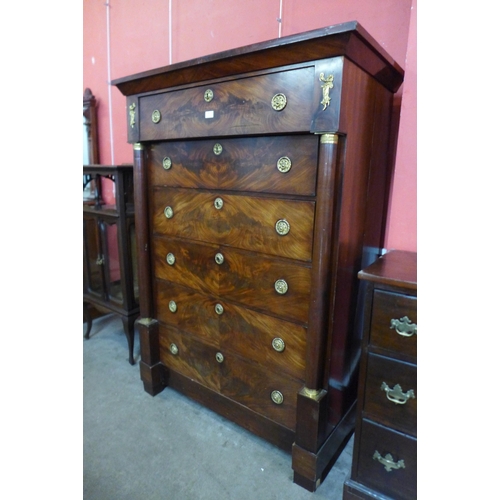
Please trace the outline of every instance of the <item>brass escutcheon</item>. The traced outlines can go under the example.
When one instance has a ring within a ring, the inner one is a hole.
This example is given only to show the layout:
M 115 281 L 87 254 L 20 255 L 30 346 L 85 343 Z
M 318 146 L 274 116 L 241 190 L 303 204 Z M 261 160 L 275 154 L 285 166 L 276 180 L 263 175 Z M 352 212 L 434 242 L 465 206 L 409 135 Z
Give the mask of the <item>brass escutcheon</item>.
M 219 210 L 223 207 L 223 200 L 219 197 L 217 197 L 214 201 L 214 207 Z
M 290 225 L 286 219 L 281 219 L 277 221 L 275 225 L 275 229 L 278 234 L 283 236 L 284 235 L 288 234 L 290 230 Z
M 169 265 L 173 265 L 175 262 L 175 257 L 173 253 L 168 253 L 166 257 L 166 260 Z
M 223 306 L 219 303 L 218 302 L 215 306 L 215 312 L 219 315 L 223 314 L 224 310 Z
M 272 340 L 272 346 L 275 351 L 279 352 L 283 352 L 285 348 L 285 343 L 282 338 L 277 337 Z
M 284 399 L 283 395 L 280 391 L 276 390 L 273 390 L 271 394 L 271 398 L 274 403 L 278 405 L 280 405 L 283 403 Z
M 216 143 L 213 147 L 213 151 L 215 155 L 220 155 L 222 153 L 223 149 L 222 145 L 220 143 Z
M 160 122 L 161 118 L 161 114 L 159 110 L 154 110 L 152 114 L 152 122 L 156 124 Z
M 218 363 L 222 363 L 224 361 L 224 357 L 222 353 L 218 352 L 217 352 L 215 356 Z
M 177 307 L 176 302 L 172 300 L 172 301 L 169 302 L 169 310 L 173 313 L 175 313 L 177 311 Z
M 173 343 L 171 343 L 170 346 L 170 351 L 173 355 L 177 355 L 179 351 L 177 345 Z
M 286 173 L 291 169 L 292 163 L 289 157 L 285 156 L 284 157 L 280 157 L 277 162 L 277 169 L 282 173 Z
M 210 102 L 213 99 L 214 95 L 212 90 L 211 89 L 207 89 L 204 94 L 204 99 L 206 102 Z
M 164 213 L 165 217 L 168 218 L 168 219 L 173 217 L 174 213 L 172 207 L 168 206 L 166 208 L 165 206 Z
M 281 294 L 285 294 L 288 290 L 288 286 L 287 282 L 283 279 L 278 279 L 275 283 L 275 289 L 277 293 Z
M 417 334 L 417 324 L 412 323 L 410 319 L 406 316 L 399 319 L 391 319 L 391 324 L 390 328 L 395 329 L 398 334 L 405 337 L 410 337 Z
M 164 157 L 162 161 L 163 168 L 166 170 L 170 169 L 172 165 L 172 162 L 170 157 Z
M 405 393 L 403 393 L 402 388 L 398 383 L 391 389 L 389 385 L 382 381 L 381 390 L 385 391 L 387 399 L 392 402 L 396 404 L 405 404 L 411 398 L 415 399 L 414 391 L 411 389 Z
M 219 265 L 221 265 L 224 261 L 224 257 L 222 253 L 217 253 L 215 256 L 215 262 Z
M 275 111 L 280 111 L 284 109 L 287 103 L 287 99 L 285 95 L 282 93 L 278 93 L 273 96 L 271 103 L 272 107 Z

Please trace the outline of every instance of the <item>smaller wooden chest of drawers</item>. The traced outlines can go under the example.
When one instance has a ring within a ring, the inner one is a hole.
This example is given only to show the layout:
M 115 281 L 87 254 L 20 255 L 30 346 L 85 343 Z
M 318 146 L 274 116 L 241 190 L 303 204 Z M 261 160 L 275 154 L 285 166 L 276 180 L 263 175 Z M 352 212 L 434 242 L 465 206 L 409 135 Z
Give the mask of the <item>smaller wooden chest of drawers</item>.
M 411 252 L 391 251 L 359 274 L 359 278 L 366 284 L 365 312 L 362 357 L 360 371 L 357 417 L 351 477 L 344 484 L 344 499 L 374 498 L 401 499 L 417 499 L 417 303 L 416 254 Z

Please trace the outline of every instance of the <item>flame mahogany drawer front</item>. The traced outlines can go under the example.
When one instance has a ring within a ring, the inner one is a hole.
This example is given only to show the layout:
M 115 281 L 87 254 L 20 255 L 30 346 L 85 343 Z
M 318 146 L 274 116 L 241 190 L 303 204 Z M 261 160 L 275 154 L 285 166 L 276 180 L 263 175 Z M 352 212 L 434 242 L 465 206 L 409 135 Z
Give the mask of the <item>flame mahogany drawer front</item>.
M 318 488 L 353 433 L 356 414 L 356 388 L 360 355 L 357 274 L 363 262 L 373 262 L 385 239 L 385 206 L 393 97 L 403 81 L 403 71 L 356 21 L 173 64 L 113 81 L 127 98 L 127 141 L 133 145 L 140 309 L 141 375 L 145 390 L 154 396 L 168 385 L 292 454 L 293 481 L 312 492 Z
M 360 272 L 359 277 L 367 283 L 365 300 L 363 344 L 358 392 L 359 405 L 357 415 L 351 476 L 344 484 L 344 499 L 387 498 L 405 500 L 417 498 L 416 480 L 417 476 L 417 322 L 417 277 L 416 254 L 411 252 L 393 251 L 383 256 L 366 269 Z
M 312 235 L 315 205 L 313 201 L 290 200 L 243 195 L 236 195 L 223 192 L 210 192 L 199 190 L 176 188 L 155 188 L 151 193 L 153 228 L 154 234 L 182 237 L 194 240 L 231 246 L 256 252 L 305 261 L 310 261 L 312 254 Z
M 309 131 L 312 117 L 312 102 L 304 96 L 309 96 L 313 93 L 315 74 L 314 66 L 201 86 L 147 96 L 140 98 L 140 140 L 182 139 L 189 137 L 278 133 Z
M 290 429 L 295 428 L 296 416 L 296 395 L 303 385 L 302 381 L 294 379 L 285 373 L 279 374 L 266 368 L 260 364 L 249 361 L 237 355 L 229 349 L 205 344 L 197 338 L 169 326 L 160 326 L 160 359 L 164 364 L 204 386 L 233 400 L 255 412 L 273 420 Z
M 314 196 L 316 188 L 316 176 L 318 145 L 318 136 L 300 135 L 292 136 L 238 138 L 219 138 L 211 140 L 187 141 L 179 141 L 154 144 L 151 149 L 151 159 L 149 173 L 152 186 L 161 186 L 252 191 L 270 193 Z
M 303 324 L 307 323 L 311 277 L 311 268 L 298 262 L 288 262 L 283 260 L 231 248 L 191 242 L 179 239 L 155 238 L 153 242 L 154 262 L 156 276 L 191 288 L 198 291 L 217 295 L 221 298 L 239 302 L 253 308 L 263 310 L 287 320 L 292 320 Z M 287 283 L 282 290 L 279 283 Z
M 195 292 L 188 288 L 159 280 L 157 280 L 158 320 L 201 339 L 204 343 L 230 350 L 275 370 L 284 371 L 298 378 L 304 378 L 306 328 L 295 323 L 277 318 L 216 297 Z

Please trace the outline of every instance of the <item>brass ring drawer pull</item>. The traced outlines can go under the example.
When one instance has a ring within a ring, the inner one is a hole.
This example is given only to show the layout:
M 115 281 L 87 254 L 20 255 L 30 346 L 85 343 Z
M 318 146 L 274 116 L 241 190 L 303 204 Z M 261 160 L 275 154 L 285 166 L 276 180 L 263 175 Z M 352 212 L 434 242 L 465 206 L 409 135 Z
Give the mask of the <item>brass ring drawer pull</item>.
M 277 337 L 272 340 L 272 346 L 275 351 L 279 352 L 283 352 L 285 348 L 285 343 L 282 338 Z
M 288 285 L 286 281 L 282 279 L 278 279 L 275 283 L 274 287 L 275 287 L 276 292 L 282 295 L 287 293 L 288 289 Z
M 223 306 L 221 304 L 217 303 L 215 306 L 215 312 L 219 315 L 223 314 L 224 310 Z
M 218 352 L 217 352 L 215 356 L 218 363 L 222 363 L 224 361 L 224 357 L 222 353 Z
M 283 403 L 284 399 L 283 395 L 280 391 L 276 390 L 273 390 L 271 394 L 271 398 L 274 403 L 278 405 L 280 405 Z
M 166 257 L 166 261 L 169 265 L 173 265 L 175 262 L 175 257 L 173 253 L 168 253 Z
M 280 157 L 277 162 L 277 169 L 282 173 L 286 173 L 290 171 L 292 164 L 290 158 L 286 156 L 282 157 Z
M 390 453 L 387 453 L 385 457 L 381 457 L 383 456 L 376 450 L 372 458 L 382 464 L 387 472 L 392 472 L 390 471 L 405 468 L 404 460 L 400 460 L 396 463 Z
M 162 161 L 162 165 L 165 170 L 169 170 L 171 168 L 172 164 L 171 158 L 169 157 L 164 157 Z
M 214 200 L 214 207 L 218 210 L 220 210 L 223 206 L 224 202 L 223 202 L 222 198 L 218 197 Z
M 166 208 L 165 206 L 164 213 L 165 217 L 169 219 L 173 217 L 174 213 L 172 207 L 168 206 Z
M 171 343 L 169 348 L 171 353 L 174 355 L 177 355 L 179 351 L 177 345 L 173 343 Z
M 173 313 L 175 313 L 177 311 L 177 307 L 176 302 L 172 300 L 173 301 L 170 301 L 168 306 L 170 311 Z
M 289 233 L 290 229 L 290 225 L 286 219 L 281 219 L 276 222 L 275 227 L 276 232 L 280 235 L 283 236 Z
M 224 257 L 222 253 L 217 253 L 215 256 L 215 262 L 219 265 L 221 265 L 224 261 Z
M 391 389 L 388 384 L 382 381 L 381 390 L 385 391 L 387 399 L 392 402 L 396 404 L 404 404 L 411 398 L 415 398 L 413 388 L 405 393 L 404 394 L 401 387 L 398 383 Z
M 161 118 L 161 114 L 159 110 L 154 110 L 152 114 L 152 122 L 156 124 L 160 122 Z
M 410 337 L 417 334 L 417 324 L 412 323 L 410 319 L 406 315 L 402 318 L 398 319 L 391 319 L 391 324 L 390 328 L 395 329 L 398 334 L 405 337 Z
M 222 145 L 220 143 L 216 143 L 213 147 L 213 151 L 215 155 L 220 155 L 222 153 L 223 149 Z
M 278 93 L 273 96 L 273 97 L 271 101 L 272 108 L 276 111 L 280 111 L 284 109 L 287 103 L 287 99 L 285 95 L 282 93 Z

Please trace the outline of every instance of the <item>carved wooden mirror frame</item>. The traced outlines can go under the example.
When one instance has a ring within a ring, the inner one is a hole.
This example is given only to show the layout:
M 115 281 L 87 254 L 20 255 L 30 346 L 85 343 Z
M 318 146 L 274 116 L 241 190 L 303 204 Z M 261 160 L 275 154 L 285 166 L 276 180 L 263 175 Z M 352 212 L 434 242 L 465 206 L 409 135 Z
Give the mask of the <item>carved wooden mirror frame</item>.
M 83 95 L 83 152 L 84 164 L 99 164 L 99 154 L 97 128 L 96 100 L 90 89 L 86 88 Z

